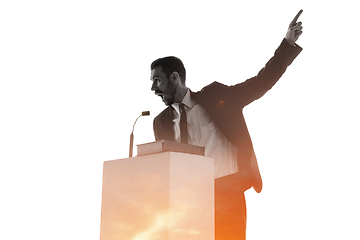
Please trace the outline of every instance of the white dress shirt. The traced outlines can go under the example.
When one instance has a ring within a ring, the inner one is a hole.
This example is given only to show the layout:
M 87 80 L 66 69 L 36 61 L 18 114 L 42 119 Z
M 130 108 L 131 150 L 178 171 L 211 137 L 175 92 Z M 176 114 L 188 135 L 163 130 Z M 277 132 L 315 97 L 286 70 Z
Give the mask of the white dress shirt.
M 185 109 L 187 114 L 187 123 L 189 136 L 188 143 L 194 145 L 205 147 L 205 155 L 214 159 L 215 165 L 215 178 L 217 178 L 238 172 L 237 171 L 237 150 L 226 138 L 216 126 L 204 108 L 193 100 L 190 96 L 190 91 L 189 89 L 181 102 L 185 105 Z M 181 142 L 180 131 L 180 116 L 179 103 L 175 103 L 171 106 L 175 109 L 174 129 L 176 142 Z

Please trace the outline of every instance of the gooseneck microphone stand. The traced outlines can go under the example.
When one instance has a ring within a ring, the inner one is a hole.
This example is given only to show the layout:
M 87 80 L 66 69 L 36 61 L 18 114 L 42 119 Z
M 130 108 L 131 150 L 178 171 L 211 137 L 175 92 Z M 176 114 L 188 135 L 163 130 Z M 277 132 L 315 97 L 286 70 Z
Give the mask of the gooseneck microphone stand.
M 146 116 L 150 115 L 150 111 L 143 111 L 141 115 L 136 119 L 134 124 L 132 130 L 130 137 L 129 155 L 129 157 L 132 157 L 133 152 L 133 148 L 134 134 L 133 135 L 135 125 L 138 119 L 142 116 Z

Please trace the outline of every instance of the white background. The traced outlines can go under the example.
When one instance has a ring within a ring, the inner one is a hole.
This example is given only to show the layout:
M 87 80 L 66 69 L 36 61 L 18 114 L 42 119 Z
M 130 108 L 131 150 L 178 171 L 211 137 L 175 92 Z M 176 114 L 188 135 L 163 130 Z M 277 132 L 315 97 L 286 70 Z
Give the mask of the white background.
M 182 59 L 187 69 L 187 85 L 195 92 L 215 80 L 229 85 L 241 82 L 257 74 L 271 56 L 285 35 L 289 24 L 298 11 L 302 9 L 303 34 L 297 42 L 304 49 L 280 80 L 265 96 L 246 107 L 244 111 L 264 182 L 263 192 L 258 194 L 251 190 L 246 192 L 248 212 L 247 239 L 360 239 L 358 229 L 360 221 L 359 166 L 359 65 L 359 21 L 356 1 L 216 1 L 83 1 L 79 0 L 47 1 L 18 1 L 3 0 L 0 6 L 0 239 L 62 239 L 99 240 L 101 203 L 102 167 L 104 161 L 128 157 L 129 136 L 135 119 L 146 109 L 152 114 L 139 119 L 135 129 L 135 144 L 153 141 L 152 120 L 165 106 L 150 90 L 150 63 L 158 57 L 174 55 Z

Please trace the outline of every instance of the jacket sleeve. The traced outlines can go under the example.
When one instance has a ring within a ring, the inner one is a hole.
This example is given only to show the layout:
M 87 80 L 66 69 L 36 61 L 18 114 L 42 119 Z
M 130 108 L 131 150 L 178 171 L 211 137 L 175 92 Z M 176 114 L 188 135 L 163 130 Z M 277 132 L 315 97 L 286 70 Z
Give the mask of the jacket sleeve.
M 286 70 L 287 68 L 302 50 L 302 48 L 295 44 L 295 46 L 290 45 L 284 38 L 280 45 L 275 52 L 274 56 L 266 63 L 265 67 L 260 70 L 257 76 L 251 78 L 242 83 L 231 86 L 229 90 L 231 92 L 230 96 L 234 98 L 232 102 L 239 104 L 243 107 L 255 100 L 263 96 L 267 91 L 271 89 L 274 85 L 280 78 Z

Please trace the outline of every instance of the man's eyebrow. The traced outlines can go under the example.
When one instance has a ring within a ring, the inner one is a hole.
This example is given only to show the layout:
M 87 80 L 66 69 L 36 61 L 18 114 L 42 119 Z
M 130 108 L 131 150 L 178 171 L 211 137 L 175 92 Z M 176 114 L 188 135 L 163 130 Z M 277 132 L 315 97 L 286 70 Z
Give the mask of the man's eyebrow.
M 151 76 L 150 79 L 151 80 L 153 80 L 155 78 L 159 78 L 159 76 L 157 75 L 153 75 L 155 76 Z

